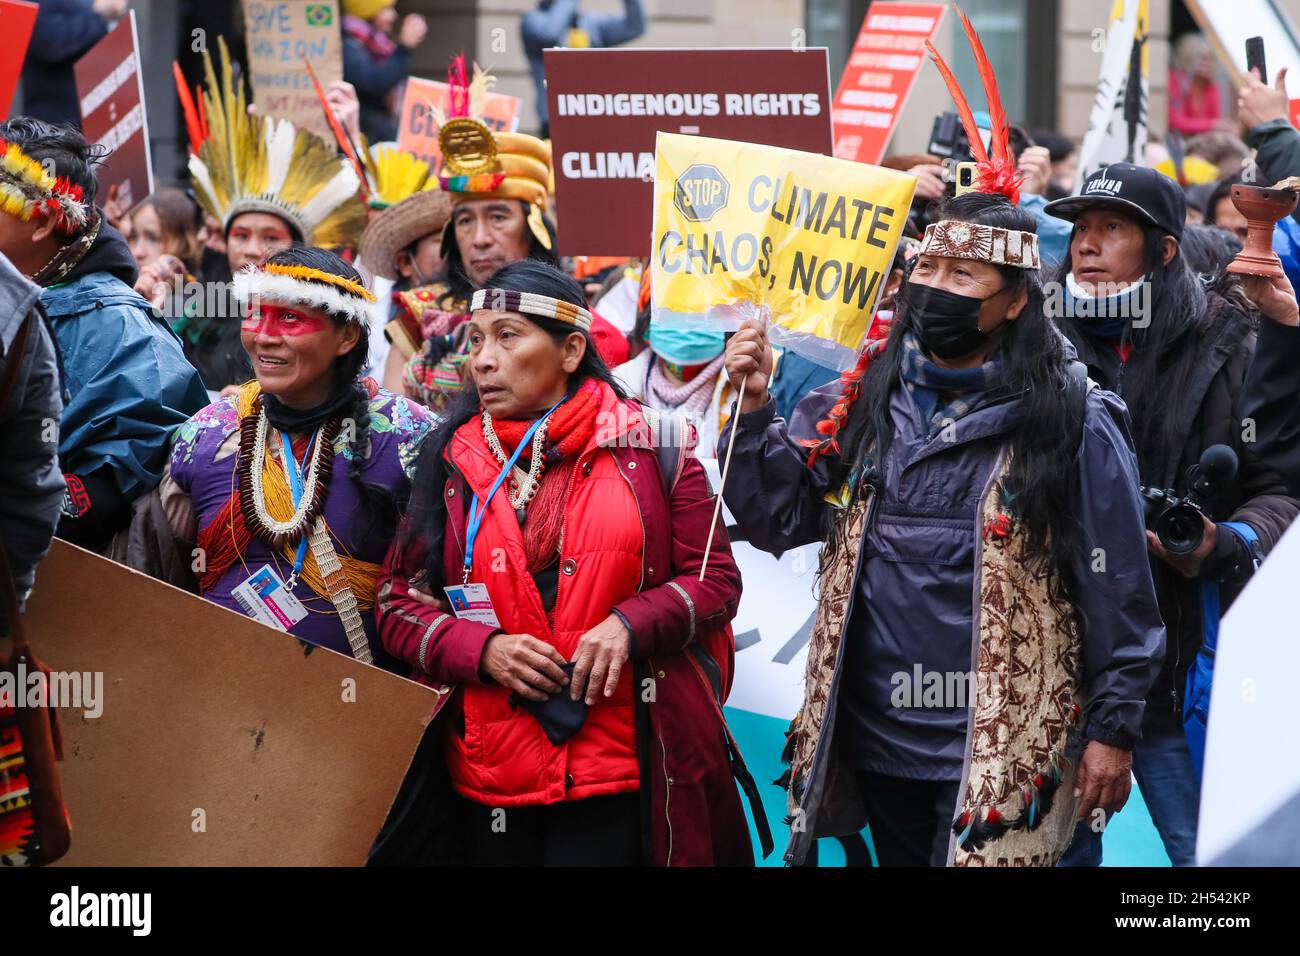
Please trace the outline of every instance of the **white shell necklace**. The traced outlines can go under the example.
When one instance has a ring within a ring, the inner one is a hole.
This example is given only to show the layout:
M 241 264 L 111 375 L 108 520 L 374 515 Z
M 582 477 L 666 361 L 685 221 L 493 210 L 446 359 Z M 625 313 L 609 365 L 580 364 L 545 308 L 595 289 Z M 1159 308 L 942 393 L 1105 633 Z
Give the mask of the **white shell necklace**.
M 252 455 L 250 478 L 253 504 L 258 519 L 270 533 L 296 537 L 306 523 L 314 501 L 320 466 L 326 442 L 318 439 L 305 477 L 302 494 L 289 521 L 281 521 L 271 516 L 266 508 L 263 481 L 263 469 L 266 455 L 268 422 L 266 413 L 263 408 L 258 415 L 256 435 Z M 284 468 L 294 467 L 291 463 L 285 462 Z
M 539 485 L 539 481 L 543 466 L 543 451 L 548 421 L 543 421 L 535 431 L 531 445 L 531 457 L 529 469 L 522 481 L 517 482 L 512 478 L 507 486 L 507 491 L 511 505 L 517 513 L 523 511 L 535 495 Z M 497 437 L 489 414 L 485 408 L 482 413 L 482 424 L 484 436 L 489 448 L 503 467 L 509 462 L 509 457 L 504 451 Z

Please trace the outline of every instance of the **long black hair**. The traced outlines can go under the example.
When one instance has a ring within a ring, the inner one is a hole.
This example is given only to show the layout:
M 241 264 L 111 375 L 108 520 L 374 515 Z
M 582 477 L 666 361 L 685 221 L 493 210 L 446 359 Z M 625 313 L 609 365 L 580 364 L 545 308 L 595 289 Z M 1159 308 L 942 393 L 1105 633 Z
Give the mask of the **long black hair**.
M 1129 408 L 1142 483 L 1163 487 L 1181 456 L 1185 436 L 1180 433 L 1179 416 L 1171 413 L 1170 404 L 1187 393 L 1200 356 L 1195 346 L 1199 331 L 1213 321 L 1213 314 L 1207 311 L 1207 284 L 1193 272 L 1179 247 L 1169 262 L 1164 263 L 1166 233 L 1153 225 L 1141 223 L 1144 234 L 1142 272 L 1150 287 L 1147 299 L 1150 311 L 1140 328 L 1130 321 L 1122 338 L 1134 348 L 1122 367 L 1115 390 Z M 1061 323 L 1069 338 L 1078 341 L 1088 338 L 1088 325 L 1073 316 L 1062 316 Z M 1072 257 L 1068 250 L 1054 279 L 1063 286 L 1072 270 Z
M 440 586 L 444 579 L 442 547 L 447 516 L 445 491 L 449 470 L 443 456 L 451 438 L 460 427 L 480 413 L 481 404 L 477 388 L 471 376 L 466 375 L 465 385 L 446 409 L 445 416 L 423 441 L 417 465 L 406 520 L 403 524 L 400 545 L 403 551 L 418 542 L 425 552 L 425 567 L 434 586 Z M 494 274 L 485 284 L 485 288 L 540 294 L 586 308 L 585 292 L 576 281 L 556 267 L 535 259 L 523 259 L 507 265 Z M 587 379 L 594 378 L 611 387 L 619 398 L 628 397 L 598 352 L 589 333 L 585 333 L 587 340 L 585 352 L 577 369 L 569 376 L 567 390 L 571 397 Z M 575 326 L 555 319 L 526 315 L 527 319 L 549 334 L 557 344 L 576 330 Z
M 329 402 L 346 389 L 352 392 L 352 400 L 345 414 L 345 421 L 350 420 L 353 426 L 349 446 L 348 476 L 359 489 L 361 509 L 353 518 L 352 530 L 360 538 L 373 533 L 391 540 L 404 502 L 393 491 L 381 485 L 364 480 L 362 469 L 370 454 L 370 396 L 358 379 L 367 362 L 369 346 L 368 331 L 363 327 L 353 348 L 335 361 Z M 267 264 L 304 267 L 329 273 L 359 284 L 364 284 L 360 274 L 337 255 L 324 249 L 312 247 L 292 247 L 268 256 Z M 348 321 L 345 316 L 328 311 L 329 318 L 339 327 Z
M 1009 472 L 1002 485 L 1002 503 L 1025 525 L 1037 572 L 1056 571 L 1054 597 L 1068 597 L 1072 579 L 1072 562 L 1080 532 L 1074 512 L 1078 483 L 1073 440 L 1078 430 L 1069 426 L 1079 413 L 1067 403 L 1068 365 L 1064 341 L 1045 311 L 1043 290 L 1037 271 L 998 266 L 1007 288 L 1027 293 L 1027 303 L 1017 319 L 1007 324 L 999 347 L 1003 366 L 997 391 L 1021 400 L 1022 423 L 1009 438 Z M 877 462 L 883 462 L 894 433 L 889 397 L 898 386 L 905 334 L 918 328 L 901 292 L 896 298 L 898 305 L 884 352 L 871 363 L 863 378 L 861 395 L 849 413 L 840 440 L 843 451 L 840 461 L 832 467 L 832 488 L 855 472 L 869 477 Z M 1035 233 L 1035 219 L 998 195 L 970 193 L 940 202 L 931 221 L 954 220 Z

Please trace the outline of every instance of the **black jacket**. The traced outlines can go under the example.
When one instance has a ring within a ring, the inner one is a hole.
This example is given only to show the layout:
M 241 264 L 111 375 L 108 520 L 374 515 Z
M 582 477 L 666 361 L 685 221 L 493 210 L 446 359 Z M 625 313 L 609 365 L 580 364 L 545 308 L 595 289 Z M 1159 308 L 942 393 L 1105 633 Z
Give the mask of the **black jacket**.
M 52 123 L 70 123 L 80 128 L 81 117 L 73 70 L 74 63 L 108 33 L 108 23 L 93 10 L 92 0 L 39 0 L 39 11 L 22 71 L 24 114 Z
M 1251 432 L 1243 423 L 1241 403 L 1256 340 L 1251 316 L 1213 291 L 1209 293 L 1206 313 L 1183 347 L 1196 349 L 1198 358 L 1187 392 L 1171 403 L 1167 413 L 1176 416 L 1179 433 L 1185 435 L 1177 461 L 1142 462 L 1144 475 L 1161 475 L 1162 484 L 1184 495 L 1188 492 L 1187 471 L 1212 444 L 1228 444 L 1238 455 L 1239 471 L 1211 503 L 1209 518 L 1217 522 L 1246 522 L 1256 531 L 1266 556 L 1300 510 L 1300 501 L 1288 495 L 1287 487 L 1274 469 L 1259 459 Z M 1187 670 L 1203 640 L 1200 585 L 1204 578 L 1220 581 L 1221 608 L 1224 612 L 1253 574 L 1251 557 L 1236 535 L 1224 530 L 1218 535 L 1219 545 L 1202 566 L 1201 578 L 1189 579 L 1157 557 L 1151 560 L 1160 606 L 1168 634 L 1165 664 L 1149 695 L 1147 714 L 1169 709 L 1180 715 Z M 1123 396 L 1121 364 L 1113 341 L 1089 338 L 1065 322 L 1065 330 L 1095 381 Z
M 1253 127 L 1247 134 L 1247 144 L 1257 150 L 1255 161 L 1259 171 L 1259 185 L 1269 185 L 1291 176 L 1300 175 L 1300 132 L 1285 119 L 1277 119 Z M 1300 206 L 1292 216 L 1300 222 Z

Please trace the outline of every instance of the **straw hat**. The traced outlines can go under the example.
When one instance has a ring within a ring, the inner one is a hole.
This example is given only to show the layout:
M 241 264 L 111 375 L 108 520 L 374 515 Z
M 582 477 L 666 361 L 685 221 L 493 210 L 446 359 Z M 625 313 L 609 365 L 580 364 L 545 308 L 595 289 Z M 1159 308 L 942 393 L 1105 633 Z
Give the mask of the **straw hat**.
M 450 217 L 452 202 L 447 193 L 431 190 L 419 192 L 378 214 L 366 228 L 360 239 L 358 257 L 375 276 L 393 280 L 397 279 L 396 255 L 426 235 L 441 234 Z

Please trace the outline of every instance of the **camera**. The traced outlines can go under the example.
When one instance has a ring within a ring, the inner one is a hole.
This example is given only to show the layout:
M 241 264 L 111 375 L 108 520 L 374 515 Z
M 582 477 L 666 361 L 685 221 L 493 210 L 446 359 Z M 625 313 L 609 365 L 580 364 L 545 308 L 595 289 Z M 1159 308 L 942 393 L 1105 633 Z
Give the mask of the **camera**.
M 959 174 L 958 168 L 961 164 L 970 163 L 974 161 L 968 137 L 958 114 L 949 110 L 937 116 L 934 121 L 927 150 L 930 154 L 940 158 L 945 171 L 944 178 L 945 183 L 957 183 Z M 981 138 L 986 149 L 990 146 L 991 132 L 980 128 Z
M 1188 495 L 1180 498 L 1173 489 L 1163 489 L 1144 486 L 1140 489 L 1144 502 L 1145 521 L 1148 528 L 1156 534 L 1165 550 L 1174 555 L 1192 554 L 1201 544 L 1204 537 L 1203 515 L 1210 502 L 1237 473 L 1238 461 L 1235 453 L 1228 445 L 1216 444 L 1205 450 L 1197 463 L 1187 471 Z

